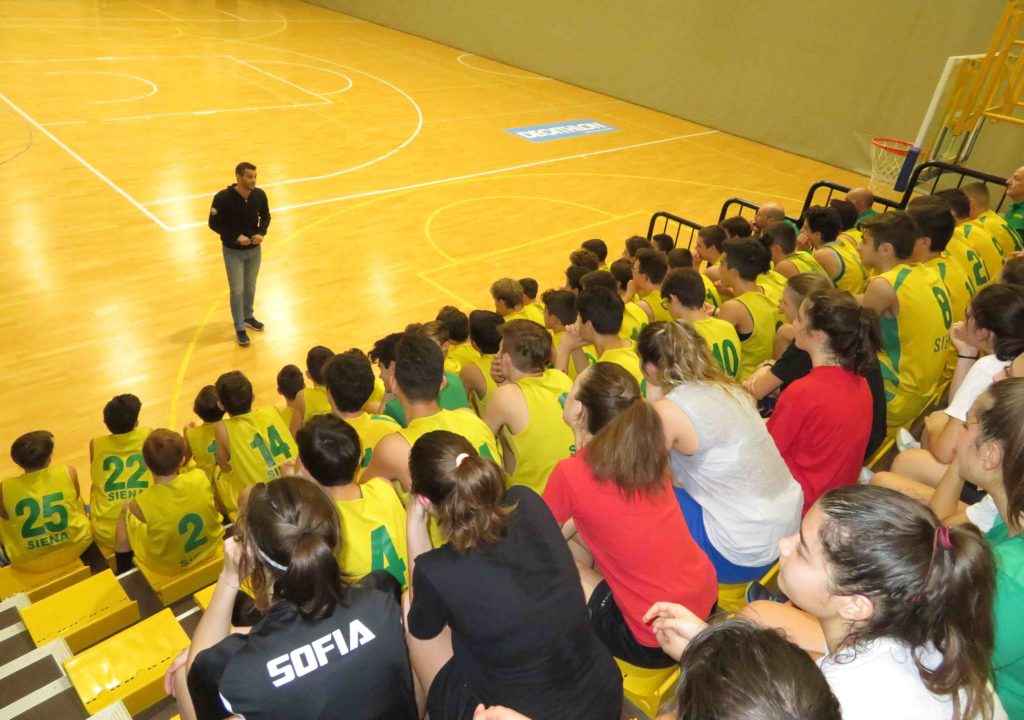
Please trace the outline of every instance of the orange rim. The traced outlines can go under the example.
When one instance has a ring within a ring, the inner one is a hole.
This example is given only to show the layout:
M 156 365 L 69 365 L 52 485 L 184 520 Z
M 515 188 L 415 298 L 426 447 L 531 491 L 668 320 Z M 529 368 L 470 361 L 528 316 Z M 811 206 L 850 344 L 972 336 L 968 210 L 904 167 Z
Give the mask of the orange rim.
M 876 137 L 871 140 L 872 145 L 891 153 L 906 156 L 911 148 L 913 147 L 913 143 L 903 140 L 891 138 L 880 137 Z

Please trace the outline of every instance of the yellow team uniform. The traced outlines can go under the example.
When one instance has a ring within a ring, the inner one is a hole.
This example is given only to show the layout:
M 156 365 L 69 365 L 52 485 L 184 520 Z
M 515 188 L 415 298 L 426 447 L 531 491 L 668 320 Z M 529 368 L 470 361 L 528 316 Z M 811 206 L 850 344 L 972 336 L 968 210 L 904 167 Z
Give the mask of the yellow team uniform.
M 659 288 L 640 298 L 649 306 L 653 315 L 654 321 L 671 322 L 672 318 L 667 309 L 662 306 L 662 300 L 661 293 Z
M 741 352 L 738 378 L 743 381 L 752 374 L 762 362 L 771 358 L 776 327 L 777 303 L 773 303 L 770 298 L 763 293 L 748 291 L 734 298 L 744 306 L 751 318 L 753 325 L 752 333 L 745 339 L 740 336 Z
M 524 309 L 527 319 L 528 319 L 542 326 L 545 326 L 543 306 L 540 303 L 535 302 L 524 305 Z
M 515 468 L 508 485 L 525 485 L 542 495 L 549 475 L 557 462 L 570 456 L 574 450 L 574 433 L 562 418 L 563 405 L 572 383 L 566 374 L 554 369 L 548 369 L 540 377 L 524 377 L 516 382 L 522 393 L 528 409 L 528 426 L 520 434 L 511 434 L 506 427 L 503 432 L 516 461 Z
M 486 393 L 484 397 L 478 397 L 475 392 L 471 392 L 478 415 L 482 416 L 488 403 L 496 388 L 496 384 L 491 374 L 491 364 L 495 357 L 495 354 L 484 354 L 478 353 L 476 357 L 472 359 L 471 364 L 479 368 L 484 377 L 486 388 Z
M 860 229 L 852 228 L 843 231 L 839 235 L 848 237 L 850 242 L 855 248 L 859 248 L 863 243 L 863 234 Z
M 714 283 L 707 275 L 700 273 L 705 289 L 705 295 L 707 302 L 717 309 L 721 304 L 721 298 L 717 288 L 715 287 Z
M 797 269 L 799 273 L 816 272 L 827 276 L 828 274 L 817 260 L 813 256 L 811 253 L 803 251 L 797 251 L 787 256 L 782 260 L 791 262 Z
M 785 322 L 785 318 L 780 308 L 780 304 L 784 290 L 788 281 L 786 277 L 773 270 L 769 271 L 758 276 L 756 283 L 763 291 L 766 297 L 774 304 L 775 310 L 775 328 L 777 329 Z
M 231 473 L 222 472 L 215 482 L 217 493 L 225 509 L 232 518 L 237 512 L 238 494 L 247 487 L 256 483 L 266 482 L 281 475 L 280 467 L 283 462 L 296 458 L 295 441 L 277 409 L 271 406 L 266 406 L 223 420 L 229 441 Z
M 362 497 L 353 500 L 335 501 L 340 517 L 342 530 L 340 564 L 346 580 L 355 583 L 372 571 L 385 570 L 395 577 L 404 590 L 409 585 L 406 528 L 407 514 L 398 495 L 389 482 L 379 478 L 372 478 L 358 485 Z
M 570 379 L 574 380 L 580 372 L 586 369 L 587 366 L 596 362 L 596 348 L 591 343 L 583 346 L 582 350 L 588 361 L 588 365 L 582 368 L 577 368 L 571 355 L 568 363 L 567 372 Z M 553 350 L 556 355 L 565 334 L 565 330 L 552 333 Z
M 130 544 L 137 560 L 144 565 L 166 575 L 175 575 L 218 550 L 223 538 L 222 517 L 216 508 L 212 489 L 209 480 L 201 470 L 196 469 L 177 476 L 169 483 L 153 483 L 150 488 L 134 498 L 146 521 L 141 521 L 130 512 L 126 512 L 126 523 Z
M 981 258 L 984 263 L 990 282 L 998 279 L 1001 272 L 1003 260 L 1003 251 L 1001 246 L 992 235 L 988 233 L 980 223 L 965 222 L 957 226 L 954 232 L 954 236 L 964 240 Z
M 954 323 L 964 319 L 967 309 L 974 294 L 974 287 L 962 266 L 947 253 L 942 253 L 939 257 L 926 261 L 923 265 L 937 271 L 947 291 Z M 955 347 L 950 343 L 947 353 L 947 363 L 943 375 L 944 381 L 952 377 L 957 361 L 957 353 Z
M 471 363 L 473 359 L 479 356 L 479 352 L 467 341 L 462 343 L 450 343 L 448 349 L 448 358 L 459 363 L 463 367 Z
M 359 479 L 364 469 L 369 466 L 374 448 L 381 438 L 395 431 L 401 427 L 393 418 L 383 415 L 370 414 L 365 412 L 354 418 L 345 418 L 345 421 L 357 432 L 362 450 L 362 458 L 356 472 L 356 480 Z
M 444 366 L 445 372 L 450 372 L 457 375 L 461 372 L 462 365 L 459 361 L 454 359 L 450 357 L 445 357 Z
M 742 352 L 738 334 L 734 326 L 729 322 L 713 317 L 691 323 L 694 329 L 706 342 L 715 360 L 730 377 L 737 378 L 740 372 Z
M 635 343 L 637 340 L 641 331 L 649 322 L 648 316 L 637 303 L 630 301 L 624 304 L 623 321 L 618 335 L 623 339 Z
M 967 242 L 961 234 L 955 232 L 946 248 L 946 252 L 958 263 L 965 272 L 976 292 L 989 283 L 992 278 L 990 277 L 983 259 Z
M 286 425 L 290 428 L 292 420 L 294 416 L 294 408 L 291 406 L 286 404 L 283 408 L 277 408 L 280 414 Z
M 897 316 L 882 316 L 879 321 L 884 347 L 879 356 L 887 403 L 887 422 L 890 427 L 905 426 L 921 413 L 938 388 L 948 358 L 949 331 L 953 318 L 949 297 L 938 272 L 928 266 L 900 264 L 878 276 L 890 284 L 897 296 L 899 307 Z
M 1024 250 L 1024 244 L 1021 239 L 1009 226 L 1005 219 L 997 214 L 992 210 L 988 210 L 978 215 L 974 221 L 982 226 L 1000 245 L 1005 256 L 1015 252 Z
M 373 389 L 370 397 L 364 405 L 363 409 L 367 412 L 376 413 L 380 411 L 386 392 L 383 380 L 379 377 L 375 376 Z M 290 428 L 290 416 L 286 423 Z
M 323 386 L 316 386 L 311 387 L 307 387 L 302 390 L 305 406 L 305 411 L 303 421 L 304 424 L 311 418 L 318 415 L 328 415 L 332 413 L 332 410 L 326 388 Z
M 646 381 L 643 375 L 639 356 L 633 347 L 625 348 L 612 348 L 607 350 L 597 358 L 599 362 L 610 362 L 619 365 L 628 371 L 637 381 L 640 385 L 643 392 L 646 388 Z
M 14 568 L 41 572 L 60 567 L 78 558 L 89 546 L 93 540 L 83 502 L 66 466 L 52 466 L 3 480 L 2 486 L 3 504 L 8 516 L 8 520 L 0 520 L 0 539 Z
M 106 553 L 114 548 L 116 527 L 123 504 L 149 487 L 153 477 L 143 463 L 142 447 L 150 432 L 149 428 L 140 427 L 126 433 L 96 437 L 92 440 L 93 454 L 91 469 L 90 518 L 93 538 Z
M 215 422 L 205 422 L 196 426 L 186 428 L 185 436 L 195 463 L 206 475 L 209 481 L 213 481 L 219 471 L 216 455 Z
M 831 278 L 838 288 L 856 294 L 862 293 L 867 283 L 868 273 L 861 260 L 859 251 L 850 241 L 845 240 L 841 234 L 836 241 L 824 245 L 822 249 L 828 249 L 836 255 L 839 267 L 839 273 Z

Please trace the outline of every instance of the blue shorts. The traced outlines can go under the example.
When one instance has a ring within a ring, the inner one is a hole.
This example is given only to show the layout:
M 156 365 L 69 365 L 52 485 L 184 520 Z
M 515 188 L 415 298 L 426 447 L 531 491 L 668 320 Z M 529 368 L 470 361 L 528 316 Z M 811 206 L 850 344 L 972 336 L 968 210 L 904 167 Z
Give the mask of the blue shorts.
M 735 565 L 725 558 L 713 545 L 707 535 L 704 523 L 702 506 L 696 501 L 683 489 L 674 486 L 674 491 L 691 535 L 696 543 L 708 556 L 716 570 L 719 584 L 736 584 L 760 579 L 774 564 L 775 560 L 763 566 L 753 567 Z

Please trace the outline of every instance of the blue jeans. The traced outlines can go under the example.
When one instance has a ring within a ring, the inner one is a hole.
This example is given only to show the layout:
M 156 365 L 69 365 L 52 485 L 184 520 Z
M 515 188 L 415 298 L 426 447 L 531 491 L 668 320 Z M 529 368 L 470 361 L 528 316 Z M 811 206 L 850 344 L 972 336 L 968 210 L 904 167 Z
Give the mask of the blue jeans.
M 257 278 L 261 262 L 261 245 L 248 250 L 237 250 L 222 246 L 230 293 L 230 305 L 233 322 L 237 332 L 245 329 L 244 320 L 253 317 L 253 308 Z

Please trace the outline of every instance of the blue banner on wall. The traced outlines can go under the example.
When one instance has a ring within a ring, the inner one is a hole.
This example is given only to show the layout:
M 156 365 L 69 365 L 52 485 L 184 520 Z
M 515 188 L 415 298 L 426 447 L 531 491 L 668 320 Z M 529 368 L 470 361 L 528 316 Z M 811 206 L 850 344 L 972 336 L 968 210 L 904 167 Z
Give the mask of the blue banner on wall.
M 592 120 L 576 120 L 510 129 L 505 131 L 532 142 L 540 142 L 610 132 L 617 130 L 617 128 Z

